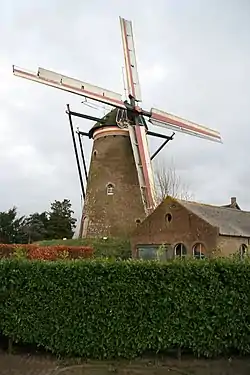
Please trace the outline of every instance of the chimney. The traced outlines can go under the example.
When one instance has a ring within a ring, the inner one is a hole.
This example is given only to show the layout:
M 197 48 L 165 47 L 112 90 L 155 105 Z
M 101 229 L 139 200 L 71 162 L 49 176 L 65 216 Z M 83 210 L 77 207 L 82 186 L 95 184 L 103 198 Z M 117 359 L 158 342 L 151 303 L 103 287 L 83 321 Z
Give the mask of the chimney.
M 231 205 L 235 205 L 237 202 L 236 201 L 236 197 L 231 197 Z

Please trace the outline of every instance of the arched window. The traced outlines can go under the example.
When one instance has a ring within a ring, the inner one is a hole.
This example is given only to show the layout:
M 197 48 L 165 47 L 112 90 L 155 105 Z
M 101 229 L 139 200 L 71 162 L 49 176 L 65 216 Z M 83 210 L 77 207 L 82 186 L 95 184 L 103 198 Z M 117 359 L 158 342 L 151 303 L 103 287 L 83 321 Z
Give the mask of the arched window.
M 182 258 L 186 256 L 187 255 L 187 251 L 186 247 L 183 243 L 179 243 L 175 246 L 174 251 L 175 257 L 179 257 Z
M 193 256 L 194 258 L 201 259 L 205 258 L 205 246 L 201 243 L 196 243 L 193 247 Z
M 111 183 L 110 182 L 107 186 L 107 195 L 113 195 L 114 193 L 114 185 Z
M 245 244 L 241 244 L 239 250 L 240 259 L 243 259 L 247 254 L 248 246 Z
M 136 219 L 135 222 L 136 222 L 136 226 L 139 226 L 141 222 L 141 220 L 140 219 Z

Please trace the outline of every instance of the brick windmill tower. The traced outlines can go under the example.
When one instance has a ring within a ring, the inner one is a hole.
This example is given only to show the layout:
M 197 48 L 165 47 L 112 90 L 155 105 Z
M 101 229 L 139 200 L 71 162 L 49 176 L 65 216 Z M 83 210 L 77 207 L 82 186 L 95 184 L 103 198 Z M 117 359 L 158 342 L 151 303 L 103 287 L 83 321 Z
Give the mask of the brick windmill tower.
M 125 62 L 128 100 L 123 101 L 120 94 L 47 70 L 39 68 L 37 74 L 13 67 L 13 72 L 17 76 L 44 84 L 97 101 L 107 104 L 115 108 L 101 120 L 88 115 L 72 112 L 68 109 L 67 114 L 98 121 L 88 133 L 78 132 L 93 139 L 93 146 L 89 171 L 87 178 L 87 187 L 82 219 L 81 231 L 83 236 L 126 236 L 134 229 L 136 222 L 142 220 L 156 208 L 155 190 L 151 160 L 172 137 L 149 131 L 144 117 L 148 118 L 151 125 L 173 130 L 221 143 L 221 137 L 219 132 L 210 129 L 166 112 L 153 108 L 148 112 L 140 107 L 141 93 L 138 77 L 132 27 L 131 21 L 120 18 L 121 29 Z M 148 135 L 165 138 L 165 141 L 150 158 L 147 139 Z
M 83 237 L 107 236 L 116 237 L 125 237 L 135 228 L 136 222 L 142 221 L 146 215 L 144 208 L 139 182 L 128 130 L 127 128 L 122 128 L 117 125 L 118 110 L 114 109 L 103 118 L 103 122 L 97 122 L 89 132 L 89 137 L 93 138 L 93 144 L 85 199 L 80 232 Z

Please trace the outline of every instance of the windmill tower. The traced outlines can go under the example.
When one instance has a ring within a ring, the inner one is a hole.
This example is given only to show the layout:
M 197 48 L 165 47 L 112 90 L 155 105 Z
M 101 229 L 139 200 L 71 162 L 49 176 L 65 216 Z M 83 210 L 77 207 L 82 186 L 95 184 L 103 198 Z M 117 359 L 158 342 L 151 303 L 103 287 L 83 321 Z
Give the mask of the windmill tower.
M 151 160 L 158 152 L 172 137 L 149 131 L 144 117 L 147 117 L 151 125 L 173 130 L 221 143 L 221 137 L 219 132 L 210 129 L 166 112 L 153 108 L 149 112 L 142 109 L 139 103 L 142 101 L 137 69 L 133 34 L 131 21 L 120 18 L 122 38 L 126 71 L 128 100 L 123 101 L 120 94 L 47 70 L 39 68 L 37 74 L 13 67 L 14 75 L 44 84 L 97 101 L 107 104 L 116 108 L 110 114 L 103 119 L 97 119 L 91 116 L 68 111 L 69 116 L 73 115 L 98 121 L 97 124 L 87 133 L 81 133 L 93 139 L 93 146 L 87 186 L 87 192 L 84 207 L 81 226 L 84 236 L 127 235 L 135 226 L 136 220 L 141 220 L 156 208 L 155 190 Z M 147 139 L 148 135 L 166 138 L 164 143 L 150 158 Z
M 115 109 L 103 117 L 103 123 L 97 122 L 90 131 L 89 135 L 93 140 L 93 144 L 90 164 L 88 176 L 88 180 L 82 218 L 82 237 L 106 236 L 115 237 L 126 237 L 135 228 L 136 222 L 141 221 L 145 218 L 145 213 L 135 164 L 128 129 L 126 128 L 121 128 L 117 126 L 117 110 Z

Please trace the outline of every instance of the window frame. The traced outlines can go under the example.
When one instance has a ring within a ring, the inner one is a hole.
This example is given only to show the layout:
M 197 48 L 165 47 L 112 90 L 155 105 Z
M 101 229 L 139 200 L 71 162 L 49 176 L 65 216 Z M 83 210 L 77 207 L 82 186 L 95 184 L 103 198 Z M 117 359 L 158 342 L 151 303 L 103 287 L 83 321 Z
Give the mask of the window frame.
M 187 248 L 187 247 L 183 242 L 179 242 L 175 244 L 174 249 L 174 258 L 176 259 L 178 258 L 182 259 L 186 257 L 188 253 Z M 177 247 L 180 245 L 181 247 L 181 254 L 179 255 L 176 254 Z M 185 254 L 183 254 L 183 247 L 185 250 Z
M 108 183 L 106 186 L 106 194 L 109 195 L 109 196 L 114 195 L 114 191 L 115 185 L 112 183 Z
M 203 242 L 195 242 L 192 247 L 192 252 L 193 258 L 198 259 L 204 259 L 206 257 L 205 254 L 206 248 Z M 199 252 L 199 256 L 194 254 L 195 250 L 195 248 L 198 244 L 200 247 Z M 202 252 L 202 246 L 205 251 Z
M 241 260 L 245 258 L 247 254 L 248 250 L 248 245 L 244 243 L 242 243 L 239 248 L 239 252 L 240 258 Z

